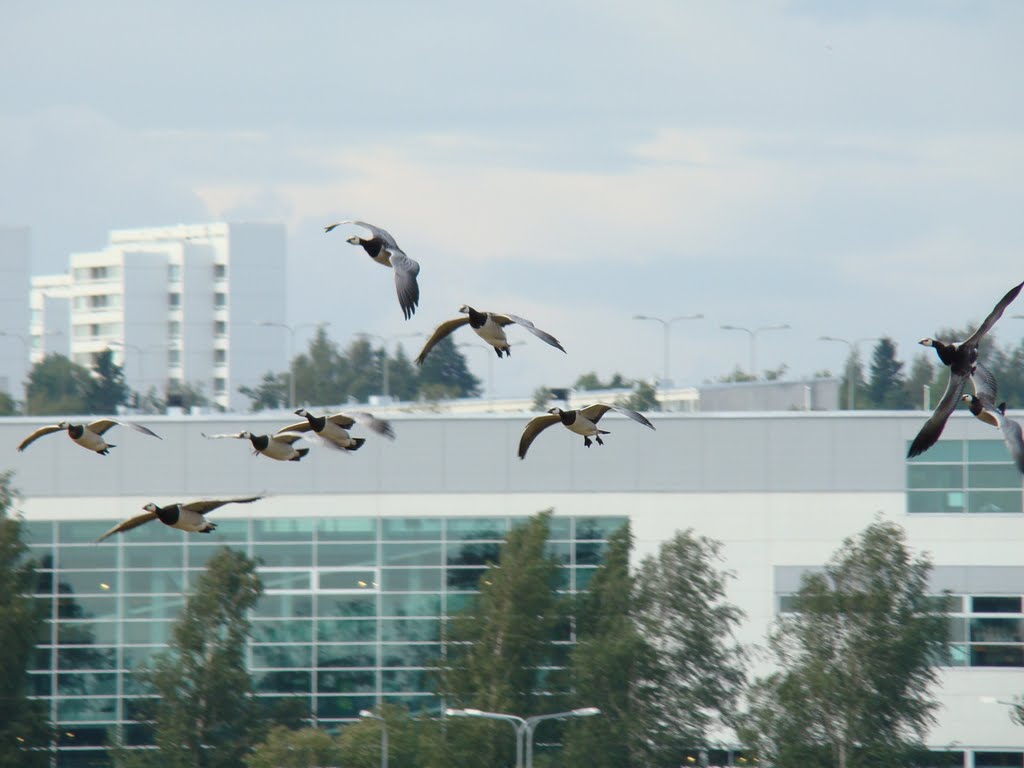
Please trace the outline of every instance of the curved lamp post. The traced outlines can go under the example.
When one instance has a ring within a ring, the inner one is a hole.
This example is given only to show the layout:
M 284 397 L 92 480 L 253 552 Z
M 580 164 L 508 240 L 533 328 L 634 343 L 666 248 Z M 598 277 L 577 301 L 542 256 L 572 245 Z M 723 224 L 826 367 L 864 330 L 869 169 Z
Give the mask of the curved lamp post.
M 447 708 L 444 713 L 449 716 L 467 716 L 506 721 L 513 725 L 516 741 L 516 768 L 524 768 L 524 750 L 525 752 L 525 768 L 533 768 L 533 737 L 535 729 L 540 722 L 553 719 L 562 719 L 570 717 L 586 717 L 600 714 L 600 709 L 593 707 L 585 707 L 568 711 L 544 715 L 533 716 L 524 718 L 516 715 L 490 712 L 469 708 L 461 709 Z
M 864 337 L 852 341 L 838 337 L 828 336 L 820 336 L 817 340 L 842 343 L 848 345 L 850 352 L 850 365 L 847 366 L 847 410 L 855 410 L 855 377 L 853 376 L 852 363 L 855 352 L 859 358 L 859 342 L 878 340 L 879 337 Z
M 750 329 L 745 327 L 727 324 L 720 325 L 720 328 L 724 330 L 731 330 L 742 331 L 748 334 L 750 338 L 750 348 L 749 359 L 750 363 L 749 372 L 755 379 L 757 378 L 756 365 L 756 338 L 758 333 L 765 331 L 783 330 L 790 329 L 790 324 L 782 323 Z
M 663 328 L 663 378 L 662 380 L 664 388 L 670 386 L 671 381 L 670 370 L 670 362 L 671 358 L 670 349 L 670 333 L 671 325 L 678 321 L 696 319 L 702 319 L 704 316 L 700 313 L 697 314 L 678 316 L 668 319 L 640 314 L 633 315 L 633 320 L 654 321 L 660 323 Z
M 388 768 L 388 762 L 389 758 L 388 753 L 389 749 L 388 740 L 388 726 L 384 718 L 368 710 L 361 710 L 359 714 L 361 718 L 377 720 L 381 723 L 382 732 L 381 733 L 381 761 L 380 763 L 382 768 Z

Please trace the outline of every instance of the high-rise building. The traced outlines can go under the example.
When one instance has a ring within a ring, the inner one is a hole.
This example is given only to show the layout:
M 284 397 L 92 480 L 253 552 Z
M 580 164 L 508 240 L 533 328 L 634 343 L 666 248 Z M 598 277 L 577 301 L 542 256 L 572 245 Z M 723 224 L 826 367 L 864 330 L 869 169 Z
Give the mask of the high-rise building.
M 212 223 L 111 231 L 109 244 L 99 251 L 71 254 L 69 274 L 34 279 L 33 308 L 39 311 L 32 335 L 40 339 L 39 349 L 47 349 L 46 334 L 57 335 L 60 311 L 55 305 L 62 294 L 68 303 L 68 348 L 73 362 L 89 367 L 96 354 L 110 347 L 117 363 L 123 365 L 128 386 L 143 396 L 153 390 L 160 398 L 184 386 L 200 389 L 212 402 L 226 409 L 240 409 L 248 401 L 238 393 L 238 386 L 256 386 L 265 371 L 285 368 L 287 343 L 284 334 L 268 332 L 267 324 L 285 325 L 286 247 L 283 225 L 267 223 Z

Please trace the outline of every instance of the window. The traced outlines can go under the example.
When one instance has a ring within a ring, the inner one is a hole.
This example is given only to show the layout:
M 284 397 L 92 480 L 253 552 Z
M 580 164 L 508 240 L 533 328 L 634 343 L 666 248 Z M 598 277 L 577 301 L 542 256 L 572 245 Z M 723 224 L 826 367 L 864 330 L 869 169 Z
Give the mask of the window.
M 214 321 L 214 332 L 215 336 L 222 337 L 227 335 L 227 323 L 224 321 Z
M 171 308 L 177 308 L 181 306 L 181 293 L 173 292 L 168 294 L 168 303 Z
M 221 394 L 226 392 L 227 387 L 226 383 L 226 379 L 222 377 L 218 377 L 214 379 L 214 389 L 216 393 Z
M 214 264 L 214 275 L 215 279 L 224 279 L 226 276 L 226 264 Z
M 170 321 L 168 324 L 168 336 L 173 338 L 177 338 L 181 336 L 182 327 L 180 321 Z
M 227 351 L 223 349 L 214 349 L 214 362 L 217 364 L 225 364 L 227 361 Z
M 180 359 L 181 355 L 180 350 L 176 349 L 168 349 L 167 356 L 167 361 L 169 365 L 176 365 L 180 364 Z
M 174 282 L 181 280 L 181 266 L 176 264 L 169 264 L 168 267 L 168 280 Z
M 221 292 L 217 292 L 214 297 L 215 301 L 215 306 L 218 308 L 223 308 L 227 306 L 227 301 L 226 294 Z
M 947 440 L 937 444 L 925 454 L 908 460 L 906 479 L 908 513 L 1019 513 L 1023 512 L 1021 478 L 1002 440 Z

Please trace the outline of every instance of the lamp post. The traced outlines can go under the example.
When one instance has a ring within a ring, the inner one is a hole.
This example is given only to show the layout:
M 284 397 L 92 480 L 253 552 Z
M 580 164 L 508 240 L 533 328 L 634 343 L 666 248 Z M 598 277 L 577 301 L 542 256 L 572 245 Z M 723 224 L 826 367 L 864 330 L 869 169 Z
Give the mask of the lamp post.
M 790 328 L 789 324 L 782 323 L 750 329 L 745 327 L 727 324 L 720 325 L 720 329 L 729 330 L 742 331 L 748 334 L 750 339 L 749 368 L 749 372 L 755 379 L 757 378 L 756 367 L 756 338 L 758 333 L 766 331 L 785 330 Z
M 423 336 L 423 333 L 404 333 L 385 336 L 366 332 L 360 332 L 355 335 L 367 338 L 373 338 L 381 340 L 384 352 L 384 356 L 382 366 L 382 394 L 386 401 L 390 397 L 389 375 L 389 355 L 388 348 L 391 341 L 406 338 L 410 338 Z
M 373 719 L 381 722 L 381 768 L 388 768 L 388 762 L 389 758 L 388 753 L 388 728 L 386 720 L 381 716 L 374 713 L 368 710 L 361 710 L 359 713 L 360 717 L 367 719 Z
M 666 319 L 660 317 L 637 314 L 633 316 L 633 320 L 654 321 L 660 323 L 663 328 L 663 376 L 662 383 L 665 388 L 671 384 L 670 369 L 670 335 L 671 325 L 678 321 L 696 319 L 702 319 L 704 316 L 700 313 L 697 314 L 678 316 Z
M 330 322 L 310 323 L 305 323 L 294 326 L 285 323 L 270 321 L 262 321 L 257 324 L 264 327 L 278 327 L 287 330 L 289 334 L 287 357 L 287 362 L 289 381 L 289 408 L 294 409 L 295 405 L 295 386 L 293 364 L 293 358 L 295 343 L 295 335 L 298 330 L 308 327 L 330 326 Z
M 533 734 L 538 724 L 543 721 L 553 719 L 562 719 L 570 717 L 585 717 L 600 714 L 600 710 L 595 707 L 587 707 L 546 715 L 533 716 L 524 718 L 516 715 L 490 712 L 470 708 L 462 709 L 447 708 L 444 713 L 449 716 L 468 716 L 499 720 L 508 722 L 513 725 L 516 741 L 516 768 L 524 768 L 524 750 L 525 752 L 525 768 L 533 768 Z
M 868 341 L 877 340 L 879 337 L 864 337 L 851 341 L 842 338 L 830 336 L 820 336 L 819 340 L 824 341 L 837 342 L 845 344 L 849 347 L 850 361 L 847 367 L 847 410 L 855 410 L 855 380 L 853 368 L 853 363 L 855 352 L 859 357 L 859 343 L 863 341 Z
M 144 352 L 142 348 L 136 345 L 127 343 L 119 340 L 113 340 L 108 343 L 108 347 L 118 347 L 124 350 L 132 349 L 136 354 L 138 360 L 139 372 L 139 391 L 145 394 L 144 363 Z

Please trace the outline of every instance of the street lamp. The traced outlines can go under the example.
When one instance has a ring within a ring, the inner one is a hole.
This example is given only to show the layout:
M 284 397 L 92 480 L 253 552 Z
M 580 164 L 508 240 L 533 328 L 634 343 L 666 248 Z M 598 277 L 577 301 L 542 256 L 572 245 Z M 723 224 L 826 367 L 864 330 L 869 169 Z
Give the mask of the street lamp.
M 374 713 L 368 710 L 361 710 L 359 713 L 360 717 L 367 719 L 373 719 L 379 721 L 382 729 L 381 742 L 381 768 L 388 768 L 388 728 L 386 720 L 381 716 Z
M 637 314 L 633 316 L 634 320 L 654 321 L 660 323 L 663 328 L 663 343 L 664 347 L 663 354 L 663 374 L 662 385 L 667 388 L 671 384 L 670 369 L 670 330 L 673 323 L 683 320 L 700 319 L 704 317 L 701 313 L 690 315 L 678 316 L 668 319 L 652 316 Z
M 731 330 L 742 331 L 748 334 L 750 338 L 750 352 L 749 357 L 750 363 L 749 372 L 755 379 L 757 378 L 756 367 L 756 337 L 758 333 L 765 331 L 769 331 L 790 329 L 790 325 L 783 323 L 750 329 L 745 327 L 726 324 L 721 325 L 720 328 L 724 330 Z
M 367 338 L 375 338 L 382 342 L 384 352 L 384 356 L 382 366 L 382 394 L 386 401 L 389 400 L 390 391 L 389 384 L 389 356 L 388 347 L 390 342 L 397 339 L 419 337 L 425 335 L 420 332 L 395 334 L 386 336 L 365 332 L 360 332 L 355 335 Z
M 289 332 L 289 342 L 287 355 L 288 359 L 287 363 L 289 379 L 289 408 L 295 409 L 295 387 L 293 363 L 293 358 L 295 343 L 295 335 L 298 330 L 308 327 L 330 326 L 330 322 L 309 323 L 305 323 L 294 326 L 285 323 L 270 321 L 262 321 L 257 324 L 264 327 L 277 327 L 285 329 Z
M 525 718 L 509 714 L 488 712 L 470 708 L 460 709 L 447 708 L 444 713 L 449 716 L 468 716 L 507 721 L 512 724 L 515 732 L 516 742 L 516 768 L 524 768 L 523 758 L 525 745 L 525 768 L 532 768 L 533 764 L 533 735 L 538 724 L 546 720 L 593 716 L 600 714 L 600 709 L 595 707 L 585 707 L 568 711 L 545 715 L 533 716 Z
M 855 378 L 853 368 L 853 362 L 855 354 L 859 357 L 859 343 L 863 341 L 869 341 L 878 340 L 878 337 L 865 337 L 850 341 L 842 338 L 830 336 L 820 336 L 818 340 L 843 343 L 849 347 L 850 353 L 850 361 L 847 367 L 847 410 L 855 410 Z

